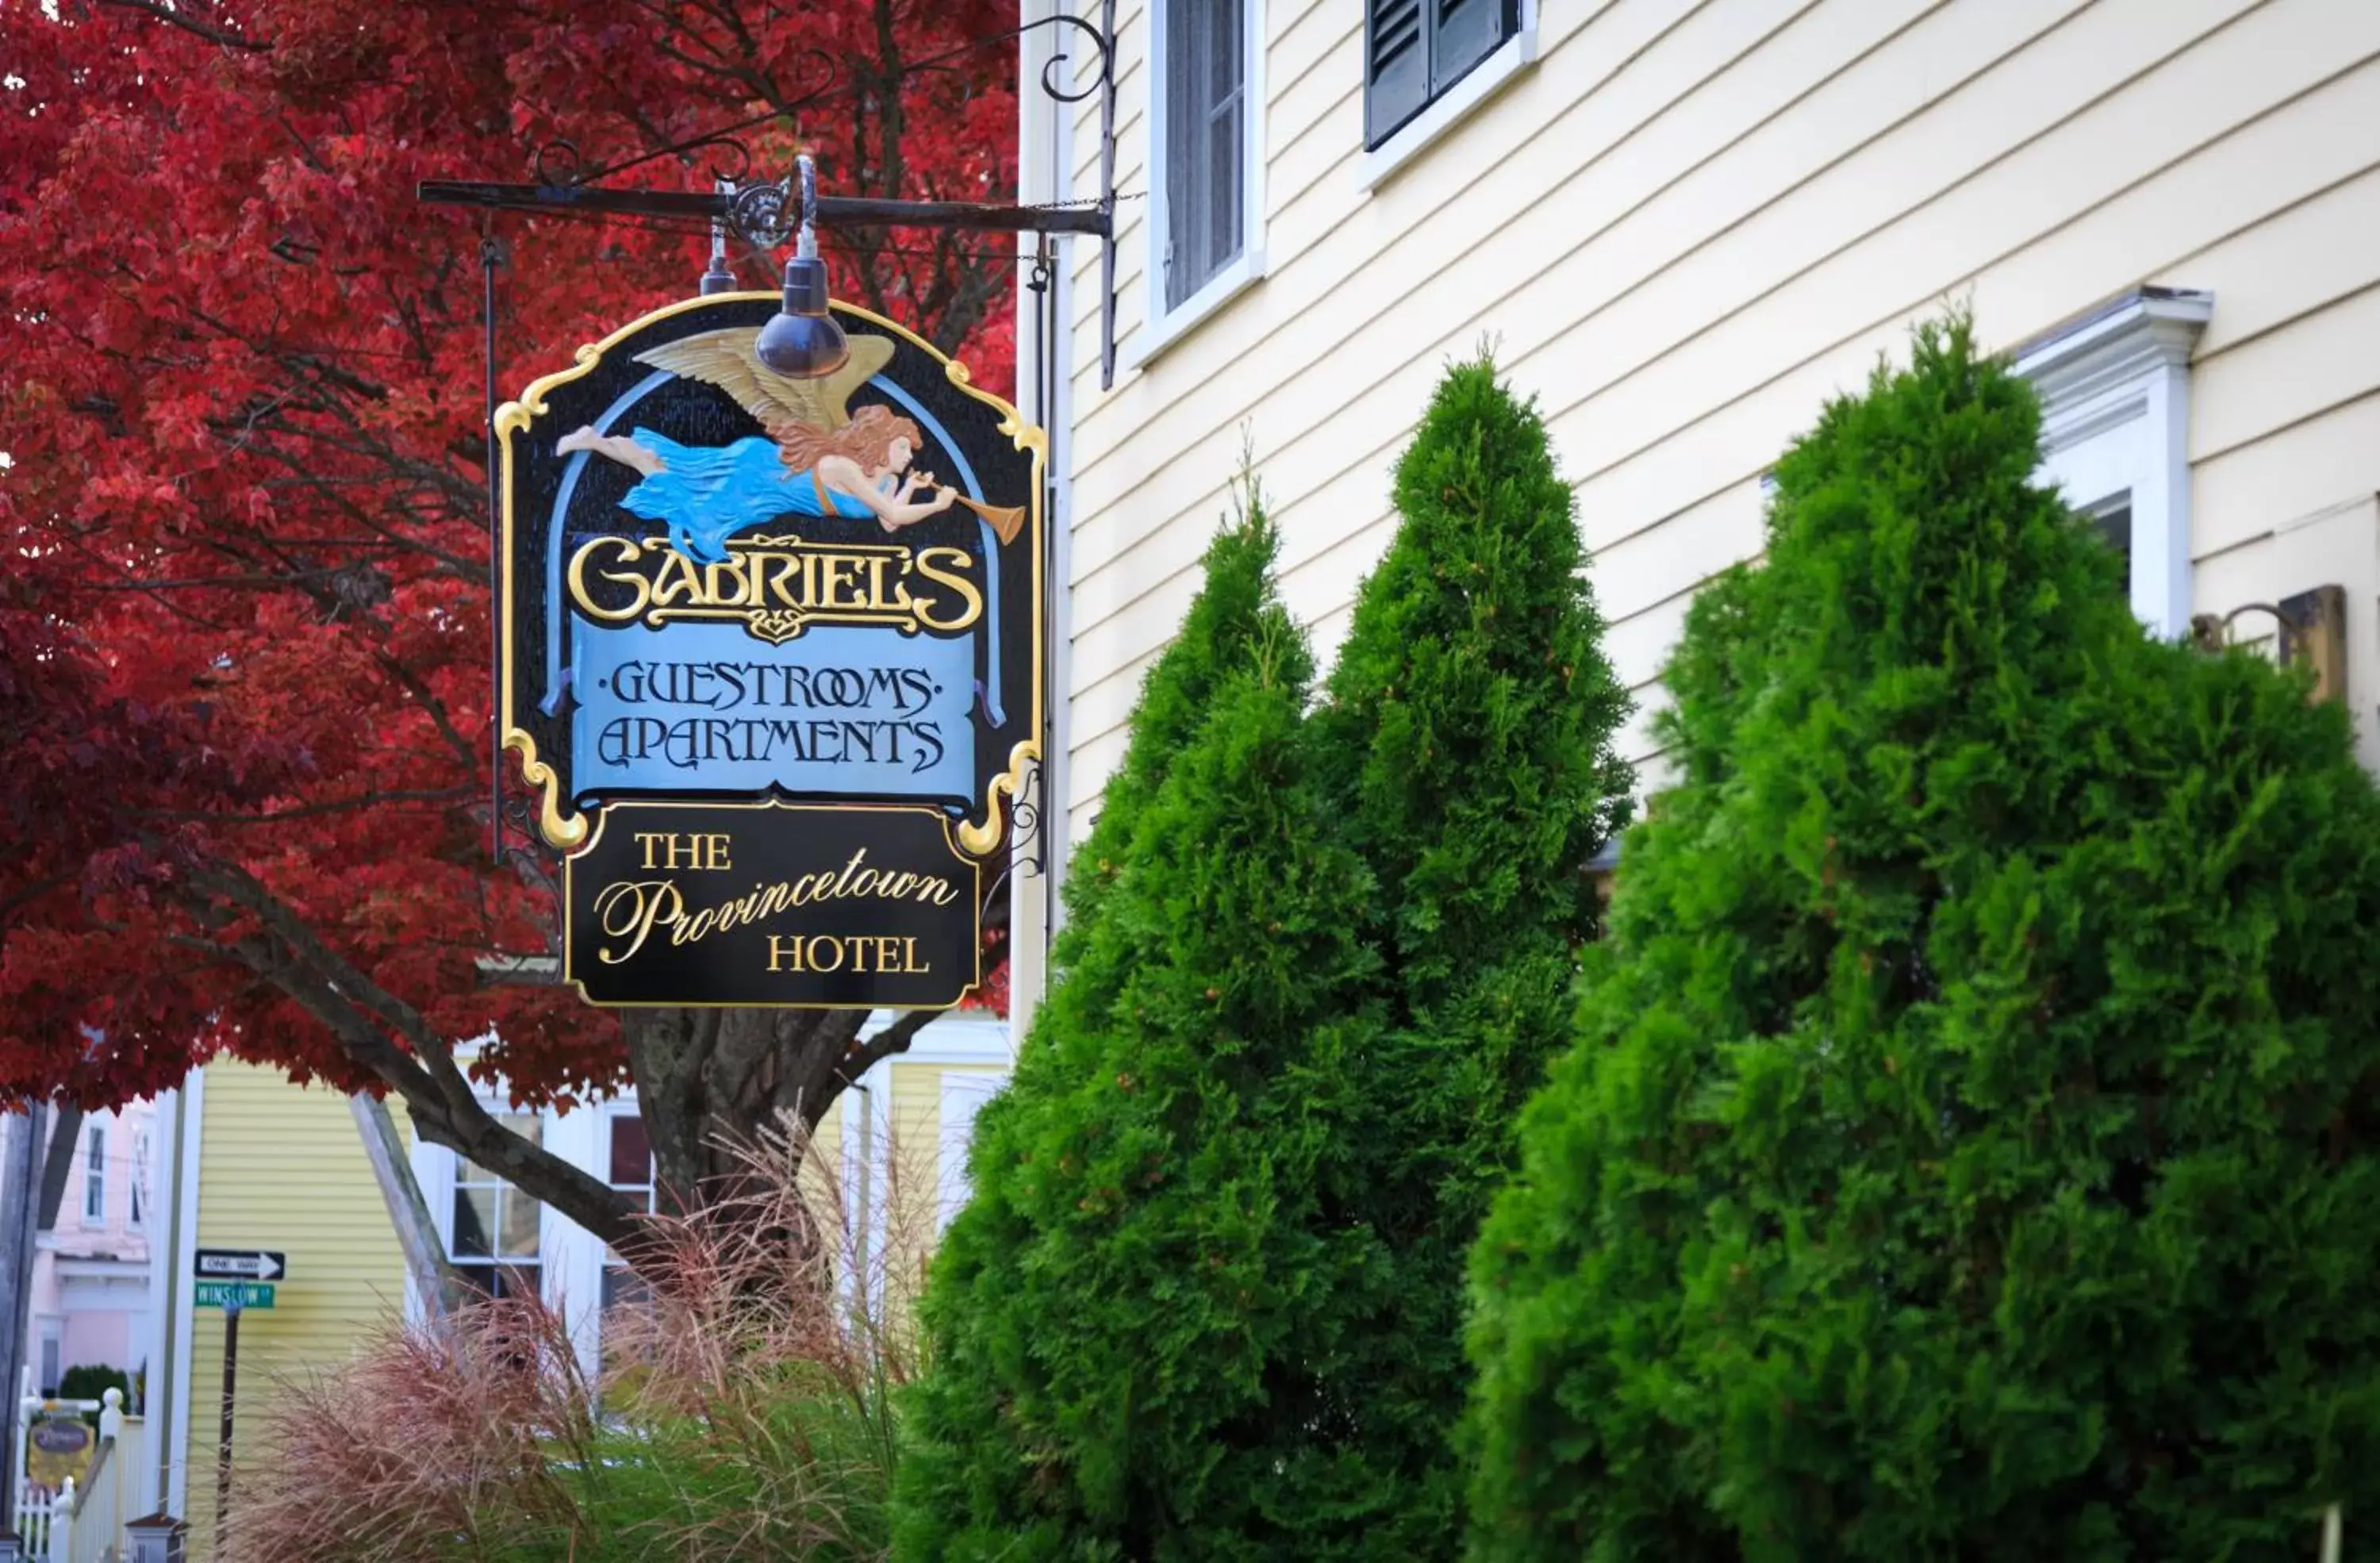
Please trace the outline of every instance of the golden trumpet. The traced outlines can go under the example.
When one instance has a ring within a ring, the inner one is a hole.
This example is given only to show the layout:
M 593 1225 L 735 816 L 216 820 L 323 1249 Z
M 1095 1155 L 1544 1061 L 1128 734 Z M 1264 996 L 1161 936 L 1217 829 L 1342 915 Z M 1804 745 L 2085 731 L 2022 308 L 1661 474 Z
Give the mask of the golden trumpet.
M 1001 507 L 985 505 L 953 490 L 953 503 L 972 512 L 990 525 L 1001 544 L 1004 546 L 1014 542 L 1022 527 L 1026 515 L 1025 507 Z

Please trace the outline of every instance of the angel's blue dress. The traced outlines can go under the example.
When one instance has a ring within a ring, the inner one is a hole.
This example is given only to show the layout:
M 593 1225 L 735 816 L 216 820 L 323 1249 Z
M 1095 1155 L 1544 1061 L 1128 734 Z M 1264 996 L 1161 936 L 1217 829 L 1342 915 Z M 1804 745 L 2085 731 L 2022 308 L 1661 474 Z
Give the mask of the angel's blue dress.
M 642 479 L 619 503 L 642 518 L 669 526 L 673 545 L 699 563 L 715 563 L 727 558 L 725 542 L 735 532 L 788 515 L 866 519 L 872 514 L 860 500 L 825 489 L 809 469 L 795 470 L 783 464 L 777 442 L 765 437 L 745 437 L 722 447 L 689 447 L 639 426 L 630 432 L 632 442 L 661 458 L 662 469 Z

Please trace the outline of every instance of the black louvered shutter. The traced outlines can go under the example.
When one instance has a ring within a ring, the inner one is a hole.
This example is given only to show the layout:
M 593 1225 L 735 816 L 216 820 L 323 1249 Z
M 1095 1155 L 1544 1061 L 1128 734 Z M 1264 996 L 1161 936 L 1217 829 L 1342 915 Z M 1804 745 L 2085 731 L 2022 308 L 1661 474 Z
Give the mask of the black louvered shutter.
M 1366 145 L 1376 147 L 1427 105 L 1431 96 L 1428 42 L 1425 28 L 1425 5 L 1435 5 L 1437 0 L 1367 0 L 1366 40 Z
M 1517 7 L 1516 0 L 1428 0 L 1436 19 L 1431 65 L 1431 98 L 1442 94 L 1511 35 Z
M 1168 309 L 1179 306 L 1239 255 L 1243 243 L 1245 42 L 1242 35 L 1244 0 L 1173 0 L 1165 7 L 1166 61 L 1167 219 L 1164 294 Z
M 1366 146 L 1375 149 L 1518 31 L 1519 0 L 1367 0 L 1366 37 Z

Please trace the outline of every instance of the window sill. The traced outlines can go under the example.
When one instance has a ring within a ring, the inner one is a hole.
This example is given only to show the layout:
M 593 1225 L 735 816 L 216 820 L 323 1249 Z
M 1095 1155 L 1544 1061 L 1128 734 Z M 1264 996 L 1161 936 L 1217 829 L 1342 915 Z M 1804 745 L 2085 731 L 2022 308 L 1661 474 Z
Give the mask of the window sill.
M 1152 311 L 1141 334 L 1123 353 L 1122 368 L 1136 371 L 1163 354 L 1167 349 L 1264 277 L 1264 256 L 1261 248 L 1244 253 L 1184 303 L 1161 316 Z
M 1537 31 L 1534 25 L 1525 27 L 1377 148 L 1364 152 L 1358 164 L 1358 190 L 1369 194 L 1392 176 L 1402 167 L 1475 111 L 1536 61 Z

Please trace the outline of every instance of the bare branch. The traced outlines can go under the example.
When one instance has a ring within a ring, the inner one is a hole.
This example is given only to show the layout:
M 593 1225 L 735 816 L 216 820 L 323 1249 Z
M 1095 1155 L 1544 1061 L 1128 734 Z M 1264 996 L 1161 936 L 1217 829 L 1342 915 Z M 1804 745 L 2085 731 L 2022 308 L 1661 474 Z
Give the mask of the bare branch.
M 252 40 L 206 23 L 186 10 L 169 7 L 152 0 L 97 0 L 98 4 L 135 11 L 222 46 L 255 53 L 268 52 L 274 46 L 268 41 Z

